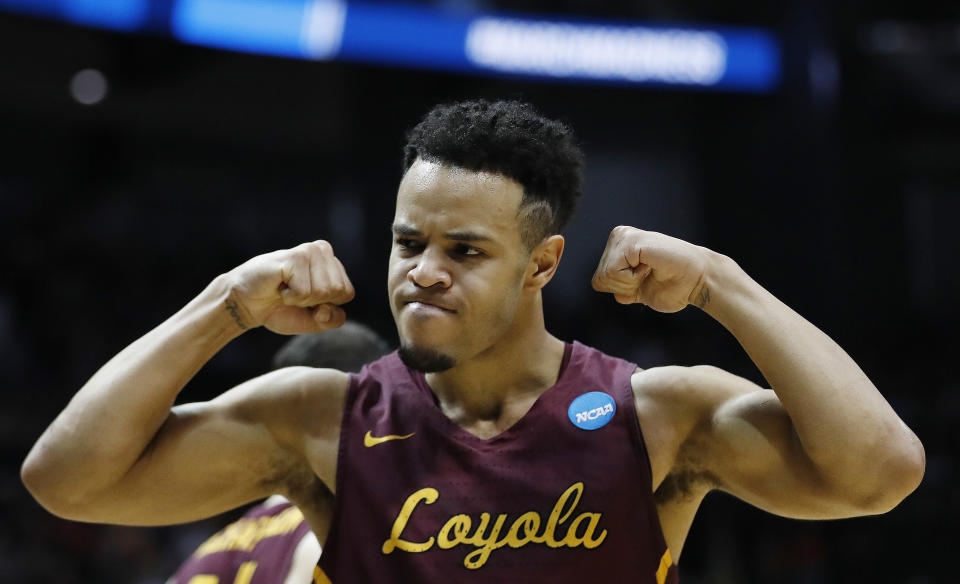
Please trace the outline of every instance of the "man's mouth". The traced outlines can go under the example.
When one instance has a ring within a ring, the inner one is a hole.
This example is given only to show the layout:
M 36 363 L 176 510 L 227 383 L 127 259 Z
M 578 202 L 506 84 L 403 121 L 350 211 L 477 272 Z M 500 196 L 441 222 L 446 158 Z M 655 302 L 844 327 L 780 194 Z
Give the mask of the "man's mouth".
M 404 302 L 404 307 L 417 311 L 440 311 L 446 313 L 455 313 L 456 311 L 450 308 L 449 308 L 423 300 L 409 300 Z

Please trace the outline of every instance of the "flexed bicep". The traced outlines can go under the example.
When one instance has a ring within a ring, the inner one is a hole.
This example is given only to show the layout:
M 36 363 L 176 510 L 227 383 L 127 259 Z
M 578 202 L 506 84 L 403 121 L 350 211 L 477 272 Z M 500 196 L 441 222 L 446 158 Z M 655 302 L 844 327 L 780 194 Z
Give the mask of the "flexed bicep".
M 305 451 L 307 435 L 325 432 L 332 441 L 336 439 L 335 422 L 347 376 L 338 372 L 305 368 L 291 368 L 261 376 L 236 387 L 209 402 L 184 404 L 174 407 L 152 441 L 125 475 L 101 492 L 71 509 L 59 510 L 58 514 L 77 520 L 136 525 L 161 525 L 188 522 L 215 515 L 273 493 L 286 493 L 288 485 L 322 480 L 314 470 L 316 454 Z M 319 402 L 325 406 L 314 408 L 314 427 L 305 427 L 306 402 Z
M 716 487 L 769 512 L 788 517 L 808 519 L 824 519 L 856 516 L 864 514 L 848 491 L 835 483 L 808 456 L 790 417 L 773 390 L 764 389 L 750 381 L 714 367 L 699 366 L 690 368 L 691 383 L 698 385 L 702 393 L 714 396 L 707 408 L 707 417 L 692 436 L 687 447 L 696 451 L 696 457 L 716 480 Z

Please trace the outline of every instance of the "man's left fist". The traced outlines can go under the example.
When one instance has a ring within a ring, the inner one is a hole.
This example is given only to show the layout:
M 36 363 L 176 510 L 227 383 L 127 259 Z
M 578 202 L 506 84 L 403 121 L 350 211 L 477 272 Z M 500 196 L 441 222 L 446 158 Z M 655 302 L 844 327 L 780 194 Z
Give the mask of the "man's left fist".
M 627 226 L 617 226 L 611 233 L 592 281 L 593 288 L 598 291 L 612 293 L 621 304 L 642 303 L 659 312 L 677 312 L 692 303 L 702 308 L 709 300 L 709 291 L 705 285 L 705 273 L 710 253 L 707 249 L 657 232 L 645 231 Z

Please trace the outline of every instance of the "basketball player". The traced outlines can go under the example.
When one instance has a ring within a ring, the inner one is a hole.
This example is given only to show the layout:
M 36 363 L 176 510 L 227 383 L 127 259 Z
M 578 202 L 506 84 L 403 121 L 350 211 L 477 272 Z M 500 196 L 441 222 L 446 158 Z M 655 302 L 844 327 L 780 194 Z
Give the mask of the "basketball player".
M 281 584 L 296 584 L 310 581 L 321 553 L 321 546 L 300 511 L 281 495 L 274 495 L 246 512 L 243 517 L 219 531 L 202 544 L 169 580 L 167 584 L 185 584 L 250 582 L 254 573 L 259 581 Z M 363 365 L 389 352 L 386 342 L 366 326 L 348 321 L 342 327 L 319 334 L 302 334 L 291 339 L 274 355 L 273 369 L 292 366 L 333 367 L 349 372 L 358 372 Z
M 718 488 L 772 513 L 799 518 L 833 518 L 885 513 L 919 485 L 925 466 L 923 447 L 855 362 L 831 339 L 756 283 L 728 256 L 669 236 L 628 226 L 612 229 L 592 283 L 624 305 L 639 303 L 661 312 L 676 312 L 692 304 L 730 330 L 765 376 L 771 390 L 711 366 L 638 369 L 635 365 L 551 335 L 545 327 L 541 294 L 558 267 L 566 242 L 560 234 L 580 193 L 582 157 L 568 128 L 519 103 L 479 101 L 436 107 L 410 134 L 397 196 L 387 290 L 402 347 L 357 374 L 293 367 L 250 380 L 209 402 L 172 406 L 179 391 L 216 352 L 244 331 L 261 326 L 287 335 L 341 326 L 354 288 L 329 243 L 317 241 L 259 256 L 216 278 L 179 312 L 119 353 L 87 382 L 37 442 L 24 464 L 21 477 L 39 502 L 54 513 L 75 520 L 152 525 L 188 521 L 215 514 L 271 493 L 282 492 L 302 510 L 325 548 L 314 579 L 338 584 L 396 582 L 675 582 L 676 564 L 698 505 L 709 491 Z

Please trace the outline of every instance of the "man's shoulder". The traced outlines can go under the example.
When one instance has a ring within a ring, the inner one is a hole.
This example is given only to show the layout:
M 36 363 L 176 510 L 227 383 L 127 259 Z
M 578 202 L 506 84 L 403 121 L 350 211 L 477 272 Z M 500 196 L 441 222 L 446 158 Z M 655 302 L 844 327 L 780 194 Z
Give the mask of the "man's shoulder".
M 748 380 L 714 366 L 705 365 L 687 366 L 671 365 L 637 371 L 631 378 L 637 413 L 642 425 L 661 426 L 676 440 L 682 442 L 693 436 L 695 431 L 701 435 L 704 431 L 708 434 L 719 418 L 752 399 L 747 396 L 763 389 Z
M 731 378 L 740 379 L 724 370 L 714 366 L 706 365 L 683 366 L 679 365 L 668 365 L 642 369 L 638 368 L 630 378 L 635 397 L 639 400 L 651 400 L 657 402 L 667 402 L 676 406 L 697 407 L 706 407 L 733 396 L 738 392 L 738 388 L 730 383 Z
M 682 440 L 689 436 L 696 428 L 707 424 L 723 404 L 746 391 L 743 379 L 717 367 L 706 365 L 685 366 L 669 365 L 638 370 L 630 377 L 638 417 L 648 425 L 662 424 L 669 428 L 671 433 L 677 433 L 678 439 Z
M 634 365 L 631 377 L 631 385 L 636 399 L 661 402 L 672 407 L 685 406 L 708 405 L 731 395 L 730 378 L 738 378 L 722 369 L 711 365 L 668 365 L 645 368 Z M 588 355 L 591 359 L 612 362 L 629 363 L 629 360 L 577 341 L 571 341 L 574 351 Z
M 336 369 L 305 366 L 291 366 L 276 370 L 272 373 L 277 375 L 283 386 L 290 390 L 298 389 L 308 391 L 343 391 L 349 382 L 350 373 Z
M 263 375 L 256 379 L 258 385 L 264 399 L 285 401 L 298 400 L 325 399 L 345 394 L 350 382 L 350 374 L 339 370 L 327 368 L 318 368 L 306 366 L 292 366 L 278 369 Z
M 320 428 L 335 429 L 341 413 L 344 399 L 350 383 L 349 374 L 338 370 L 303 366 L 293 366 L 275 370 L 243 383 L 215 400 L 220 402 L 238 418 L 254 420 L 266 424 L 275 430 L 299 434 L 306 430 Z
M 281 378 L 278 383 L 285 402 L 290 405 L 295 405 L 300 411 L 314 416 L 338 418 L 350 386 L 351 374 L 336 369 L 295 366 L 278 370 L 274 372 Z

